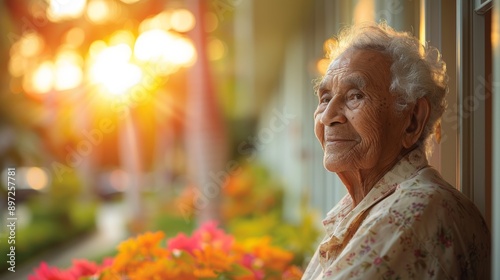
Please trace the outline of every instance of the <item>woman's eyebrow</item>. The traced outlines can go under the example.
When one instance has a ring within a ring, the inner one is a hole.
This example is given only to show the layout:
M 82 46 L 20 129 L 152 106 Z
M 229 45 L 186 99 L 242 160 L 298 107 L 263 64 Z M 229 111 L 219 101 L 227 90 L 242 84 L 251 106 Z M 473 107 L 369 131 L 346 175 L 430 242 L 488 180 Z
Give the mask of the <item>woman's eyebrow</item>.
M 331 90 L 332 85 L 336 75 L 342 75 L 342 76 L 339 81 L 340 84 L 342 84 L 355 87 L 359 89 L 363 89 L 366 85 L 366 79 L 362 74 L 354 72 L 355 73 L 350 73 L 346 76 L 343 75 L 347 71 L 342 68 L 333 70 L 329 69 L 324 77 L 315 88 L 315 95 L 320 96 L 322 92 L 326 91 Z
M 331 85 L 331 78 L 329 79 L 323 79 L 316 88 L 315 91 L 316 91 L 316 95 L 320 96 L 322 92 L 329 89 L 330 88 L 329 85 Z
M 342 78 L 342 82 L 343 84 L 347 84 L 351 86 L 354 86 L 360 89 L 364 88 L 366 85 L 366 80 L 363 75 L 362 75 L 358 73 L 353 73 Z

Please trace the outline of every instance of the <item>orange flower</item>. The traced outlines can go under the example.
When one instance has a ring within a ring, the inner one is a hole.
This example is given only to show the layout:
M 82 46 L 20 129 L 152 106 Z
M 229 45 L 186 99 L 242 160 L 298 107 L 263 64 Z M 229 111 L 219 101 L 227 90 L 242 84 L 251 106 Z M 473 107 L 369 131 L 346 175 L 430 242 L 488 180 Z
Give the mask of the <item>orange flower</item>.
M 266 274 L 273 273 L 282 272 L 286 270 L 293 258 L 293 254 L 279 248 L 271 246 L 271 239 L 268 237 L 264 237 L 260 238 L 246 239 L 236 250 L 248 252 L 253 257 L 250 268 L 256 272 L 262 271 Z
M 159 243 L 165 236 L 163 232 L 154 232 L 156 233 L 147 232 L 135 238 L 131 238 L 121 243 L 118 247 L 118 254 L 115 258 L 110 270 L 115 273 L 125 273 L 138 270 L 146 263 L 153 261 L 159 258 L 164 258 L 168 257 L 169 253 L 166 249 L 159 247 Z
M 215 279 L 223 275 L 230 279 L 241 280 L 283 279 L 298 280 L 301 275 L 301 270 L 290 265 L 292 254 L 271 245 L 271 240 L 267 237 L 247 240 L 243 243 L 237 243 L 232 236 L 217 228 L 216 223 L 211 222 L 203 225 L 189 237 L 181 234 L 171 240 L 167 249 L 162 243 L 165 234 L 161 232 L 148 232 L 123 242 L 118 246 L 119 251 L 110 267 L 108 262 L 101 266 L 85 262 L 76 262 L 73 268 L 67 271 L 60 271 L 54 268 L 50 268 L 43 264 L 37 271 L 37 280 L 60 279 L 67 279 L 61 274 L 71 271 L 79 272 L 84 275 L 97 273 L 100 280 L 151 280 L 174 279 L 191 280 L 202 279 Z
M 299 280 L 302 278 L 303 272 L 301 269 L 296 266 L 290 266 L 283 274 L 283 275 L 282 279 L 291 280 Z
M 248 195 L 252 190 L 252 185 L 253 181 L 251 177 L 249 176 L 243 176 L 246 174 L 240 174 L 238 175 L 233 175 L 227 178 L 223 188 L 225 194 L 232 197 L 244 197 Z
M 229 271 L 231 268 L 231 264 L 236 260 L 225 252 L 212 246 L 208 245 L 203 248 L 203 250 L 194 250 L 194 256 L 197 261 L 198 265 L 203 268 L 207 268 L 219 272 Z
M 150 280 L 173 279 L 195 279 L 191 272 L 187 271 L 180 267 L 176 266 L 176 263 L 171 259 L 163 258 L 157 260 L 153 262 L 146 263 L 141 267 L 135 271 L 129 273 L 130 280 Z
M 198 278 L 215 278 L 217 277 L 217 273 L 212 269 L 206 268 L 197 268 L 192 272 L 194 272 L 194 276 L 195 276 Z

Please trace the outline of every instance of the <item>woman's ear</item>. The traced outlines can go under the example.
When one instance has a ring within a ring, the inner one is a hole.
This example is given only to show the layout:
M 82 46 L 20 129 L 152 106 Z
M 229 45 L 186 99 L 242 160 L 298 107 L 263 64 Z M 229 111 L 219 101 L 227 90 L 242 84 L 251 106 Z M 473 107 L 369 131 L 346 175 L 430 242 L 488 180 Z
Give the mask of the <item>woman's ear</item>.
M 430 113 L 430 104 L 428 100 L 424 97 L 423 97 L 416 100 L 416 102 L 411 110 L 408 123 L 403 136 L 403 147 L 408 149 L 414 145 L 419 139 L 427 123 Z

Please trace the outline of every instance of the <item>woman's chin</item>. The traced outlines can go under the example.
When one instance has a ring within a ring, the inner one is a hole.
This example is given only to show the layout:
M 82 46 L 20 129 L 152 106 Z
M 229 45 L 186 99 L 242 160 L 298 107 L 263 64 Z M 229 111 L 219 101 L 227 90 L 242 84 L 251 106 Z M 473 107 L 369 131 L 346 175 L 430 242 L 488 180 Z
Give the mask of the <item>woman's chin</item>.
M 324 163 L 324 165 L 325 169 L 331 172 L 337 173 L 347 171 L 352 169 L 351 164 L 347 162 L 343 161 L 338 161 L 326 160 Z

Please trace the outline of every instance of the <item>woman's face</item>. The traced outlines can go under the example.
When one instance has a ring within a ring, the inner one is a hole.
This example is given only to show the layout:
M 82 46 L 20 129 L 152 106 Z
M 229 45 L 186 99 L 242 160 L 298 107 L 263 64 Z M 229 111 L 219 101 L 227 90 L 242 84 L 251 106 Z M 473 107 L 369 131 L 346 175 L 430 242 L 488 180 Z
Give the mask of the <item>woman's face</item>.
M 402 138 L 405 124 L 408 117 L 406 112 L 397 112 L 395 108 L 397 98 L 389 92 L 391 60 L 381 53 L 373 50 L 348 50 L 331 63 L 326 74 L 321 82 L 317 92 L 319 100 L 318 106 L 314 114 L 315 124 L 315 133 L 324 151 L 324 165 L 327 170 L 334 172 L 369 170 L 385 167 L 393 162 L 400 155 L 402 148 Z

